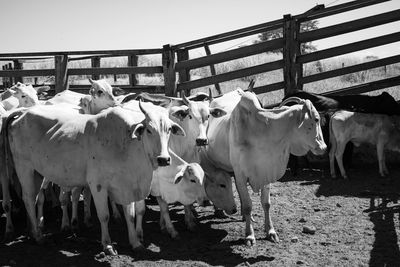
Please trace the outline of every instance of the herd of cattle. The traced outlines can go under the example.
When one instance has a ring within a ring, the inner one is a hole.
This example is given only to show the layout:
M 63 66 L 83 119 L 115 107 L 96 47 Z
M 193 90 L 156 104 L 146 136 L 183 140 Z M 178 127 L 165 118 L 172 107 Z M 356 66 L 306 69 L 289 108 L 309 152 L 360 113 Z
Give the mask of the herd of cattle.
M 238 89 L 217 97 L 201 93 L 188 97 L 177 98 L 143 93 L 123 95 L 104 80 L 91 81 L 90 95 L 64 91 L 47 100 L 37 100 L 41 90 L 20 82 L 3 93 L 1 102 L 0 176 L 3 201 L 2 206 L 6 216 L 5 238 L 12 238 L 13 229 L 10 190 L 16 190 L 24 202 L 30 225 L 31 235 L 38 243 L 42 242 L 44 192 L 50 183 L 60 186 L 60 201 L 63 212 L 61 228 L 77 227 L 77 212 L 80 195 L 84 195 L 84 223 L 90 226 L 90 202 L 93 198 L 101 228 L 101 240 L 105 254 L 115 255 L 108 229 L 110 200 L 113 216 L 120 216 L 116 204 L 122 206 L 128 229 L 129 241 L 133 249 L 142 248 L 143 232 L 142 223 L 145 210 L 145 200 L 150 194 L 156 198 L 160 208 L 160 227 L 175 239 L 178 235 L 169 217 L 168 204 L 178 202 L 184 205 L 186 226 L 192 230 L 195 226 L 192 203 L 210 200 L 218 211 L 222 210 L 228 214 L 236 214 L 237 208 L 232 189 L 232 175 L 240 198 L 241 212 L 245 221 L 245 235 L 247 245 L 254 245 L 256 240 L 252 223 L 252 205 L 247 186 L 256 192 L 261 191 L 261 203 L 264 210 L 266 237 L 275 242 L 279 241 L 270 216 L 270 184 L 281 178 L 286 171 L 290 154 L 304 157 L 309 151 L 320 156 L 328 150 L 325 141 L 329 140 L 330 148 L 329 154 L 332 178 L 336 176 L 334 162 L 336 157 L 342 177 L 347 178 L 343 163 L 343 154 L 347 143 L 359 144 L 365 142 L 376 144 L 379 163 L 379 172 L 383 177 L 388 172 L 385 162 L 384 149 L 400 149 L 400 117 L 389 115 L 400 115 L 400 105 L 386 92 L 378 96 L 355 95 L 327 97 L 302 91 L 286 96 L 277 108 L 265 109 L 250 88 L 246 91 Z M 69 221 L 67 205 L 70 199 L 71 191 L 72 217 Z

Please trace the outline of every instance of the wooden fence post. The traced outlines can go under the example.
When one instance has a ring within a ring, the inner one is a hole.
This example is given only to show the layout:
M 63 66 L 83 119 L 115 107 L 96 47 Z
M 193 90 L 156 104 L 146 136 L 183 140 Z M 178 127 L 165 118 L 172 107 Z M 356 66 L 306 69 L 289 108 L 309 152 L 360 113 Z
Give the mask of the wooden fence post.
M 204 46 L 206 53 L 207 56 L 211 55 L 211 52 L 209 47 L 206 43 Z M 222 93 L 220 87 L 221 86 L 217 83 L 213 85 L 215 86 L 215 88 L 220 96 Z M 216 71 L 214 65 L 210 65 L 210 70 L 212 75 L 214 76 L 216 75 Z
M 178 50 L 177 51 L 177 58 L 178 62 L 180 61 L 184 61 L 189 59 L 189 51 L 186 49 L 180 49 Z M 179 83 L 190 81 L 190 71 L 186 69 L 179 71 Z M 186 90 L 185 94 L 186 96 L 190 95 L 190 90 Z
M 165 91 L 165 95 L 168 96 L 176 96 L 177 94 L 176 74 L 175 69 L 175 53 L 172 49 L 171 45 L 168 44 L 163 46 L 162 60 L 164 79 Z
M 131 67 L 135 67 L 138 66 L 138 56 L 136 55 L 129 55 L 127 65 Z M 135 74 L 130 74 L 129 76 L 128 74 L 129 80 L 129 85 L 132 87 L 138 84 L 138 80 Z
M 297 63 L 297 58 L 301 53 L 300 47 L 300 43 L 297 38 L 299 33 L 300 27 L 300 23 L 294 18 L 290 15 L 284 15 L 284 20 L 283 35 L 285 42 L 283 49 L 283 56 L 285 64 L 283 69 L 284 73 L 284 80 L 285 86 L 284 90 L 285 96 L 294 90 L 302 90 L 303 88 L 302 84 L 299 82 L 303 72 L 303 68 L 302 64 Z
M 91 58 L 91 67 L 94 68 L 99 68 L 101 65 L 101 58 L 99 57 L 95 57 Z M 91 76 L 93 80 L 98 80 L 100 79 L 100 75 L 96 74 L 94 74 Z
M 13 62 L 14 66 L 14 69 L 17 70 L 21 70 L 23 69 L 23 65 L 22 62 L 21 62 L 18 60 L 14 60 Z M 19 76 L 18 77 L 14 77 L 14 81 L 15 83 L 19 82 L 23 83 L 23 77 Z
M 60 56 L 55 56 L 55 92 L 58 93 L 62 91 L 67 90 L 69 86 L 68 81 L 68 73 L 67 75 L 68 69 L 67 65 L 68 63 L 68 56 L 66 55 L 62 55 Z

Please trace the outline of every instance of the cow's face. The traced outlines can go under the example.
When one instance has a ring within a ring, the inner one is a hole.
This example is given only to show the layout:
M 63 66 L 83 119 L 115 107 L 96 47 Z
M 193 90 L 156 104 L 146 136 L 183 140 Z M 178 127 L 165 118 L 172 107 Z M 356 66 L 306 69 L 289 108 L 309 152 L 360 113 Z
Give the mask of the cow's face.
M 170 119 L 169 119 L 167 110 L 161 107 L 155 107 L 154 105 L 146 103 L 142 104 L 139 101 L 139 107 L 145 116 L 145 120 L 134 129 L 134 134 L 142 139 L 145 147 L 145 149 L 151 160 L 154 168 L 161 166 L 166 166 L 170 165 L 170 156 L 168 150 L 168 143 L 170 134 L 185 136 L 185 131 L 177 124 Z
M 209 101 L 192 101 L 185 98 L 187 97 L 183 97 L 185 105 L 172 107 L 170 110 L 170 114 L 175 117 L 179 119 L 181 125 L 185 130 L 187 134 L 187 139 L 195 141 L 196 146 L 204 146 L 208 144 L 208 141 L 206 133 L 210 116 L 216 117 L 220 117 L 226 114 L 226 112 L 219 108 L 209 108 Z
M 91 114 L 91 108 L 90 106 L 92 97 L 88 95 L 83 97 L 80 100 L 79 106 L 81 109 L 81 113 L 86 114 Z
M 9 89 L 9 91 L 12 95 L 13 96 L 18 99 L 19 103 L 19 107 L 30 107 L 35 105 L 39 103 L 39 101 L 37 95 L 37 91 L 31 86 L 33 85 L 26 85 L 22 83 L 18 82 L 18 83 Z
M 117 103 L 117 101 L 113 94 L 113 87 L 105 80 L 93 80 L 89 79 L 91 86 L 89 93 L 91 95 L 92 99 L 91 108 L 91 112 L 92 114 L 96 114 L 100 112 L 100 111 L 109 107 L 114 107 Z
M 230 175 L 225 171 L 217 169 L 207 172 L 205 178 L 204 185 L 207 197 L 210 199 L 217 208 L 222 209 L 228 214 L 233 214 L 237 212 L 237 209 L 233 194 L 232 187 L 232 179 Z
M 297 122 L 295 122 L 297 126 L 297 130 L 294 134 L 294 141 L 291 145 L 291 153 L 297 156 L 305 155 L 309 151 L 317 155 L 320 155 L 326 152 L 327 147 L 324 141 L 321 128 L 321 123 L 319 114 L 315 108 L 309 100 L 305 100 L 302 105 L 302 109 L 298 110 L 297 117 Z
M 193 202 L 195 199 L 198 203 L 202 203 L 205 199 L 205 193 L 203 185 L 204 179 L 204 171 L 198 163 L 189 163 L 191 164 L 184 165 L 180 171 L 176 174 L 174 181 L 175 184 L 179 184 L 180 189 L 185 195 L 189 203 Z

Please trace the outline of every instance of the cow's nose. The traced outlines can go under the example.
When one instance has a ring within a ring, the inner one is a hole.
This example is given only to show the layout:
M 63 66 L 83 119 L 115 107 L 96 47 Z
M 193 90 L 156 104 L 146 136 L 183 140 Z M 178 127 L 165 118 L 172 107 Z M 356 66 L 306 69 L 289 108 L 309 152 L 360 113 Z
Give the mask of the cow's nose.
M 208 139 L 206 138 L 197 138 L 196 141 L 196 145 L 199 146 L 203 146 L 208 145 Z
M 159 156 L 158 158 L 157 156 L 157 162 L 159 166 L 169 166 L 170 164 L 170 157 L 163 157 Z

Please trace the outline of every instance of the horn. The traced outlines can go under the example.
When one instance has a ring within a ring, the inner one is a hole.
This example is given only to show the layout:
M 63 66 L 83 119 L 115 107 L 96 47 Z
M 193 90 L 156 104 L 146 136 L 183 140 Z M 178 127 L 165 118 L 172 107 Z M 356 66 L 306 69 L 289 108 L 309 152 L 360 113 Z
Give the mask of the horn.
M 209 88 L 209 101 L 210 103 L 213 99 L 212 92 L 211 88 Z
M 89 77 L 89 82 L 92 84 L 95 82 L 90 78 Z
M 185 105 L 189 105 L 189 101 L 186 97 L 185 94 L 182 94 L 182 99 Z
M 290 97 L 284 100 L 280 103 L 279 108 L 286 104 L 286 103 L 291 102 L 295 102 L 297 104 L 304 103 L 304 100 L 300 98 L 296 97 Z
M 145 109 L 143 105 L 142 107 L 142 100 L 139 100 L 139 107 L 142 112 L 142 114 L 143 112 L 146 118 L 149 117 L 148 113 Z
M 252 79 L 249 84 L 247 89 L 248 91 L 253 92 L 253 88 L 255 84 L 255 83 L 254 79 Z

